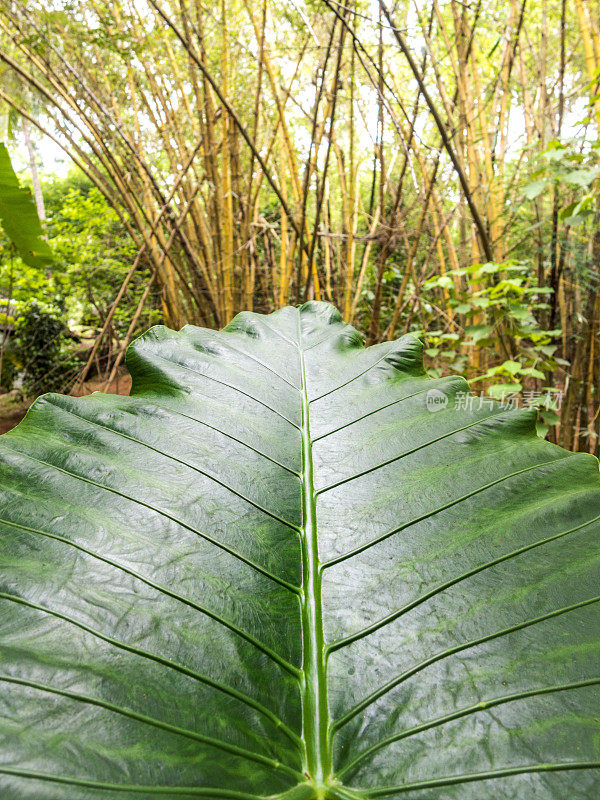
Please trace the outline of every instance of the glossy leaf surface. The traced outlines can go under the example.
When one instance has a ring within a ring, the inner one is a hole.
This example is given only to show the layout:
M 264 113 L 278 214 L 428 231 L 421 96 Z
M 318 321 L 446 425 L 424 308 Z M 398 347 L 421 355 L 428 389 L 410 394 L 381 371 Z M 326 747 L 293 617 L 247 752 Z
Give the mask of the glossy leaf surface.
M 536 437 L 532 413 L 470 400 L 462 378 L 431 380 L 423 373 L 420 344 L 411 337 L 365 349 L 359 336 L 329 304 L 311 303 L 269 315 L 241 314 L 221 333 L 187 326 L 179 333 L 156 327 L 131 346 L 127 361 L 134 380 L 131 398 L 97 394 L 83 399 L 51 395 L 38 399 L 20 426 L 0 439 L 1 470 L 0 529 L 0 795 L 9 800 L 80 800 L 84 798 L 283 798 L 291 800 L 397 797 L 412 800 L 587 800 L 600 795 L 599 475 L 595 458 L 566 452 Z

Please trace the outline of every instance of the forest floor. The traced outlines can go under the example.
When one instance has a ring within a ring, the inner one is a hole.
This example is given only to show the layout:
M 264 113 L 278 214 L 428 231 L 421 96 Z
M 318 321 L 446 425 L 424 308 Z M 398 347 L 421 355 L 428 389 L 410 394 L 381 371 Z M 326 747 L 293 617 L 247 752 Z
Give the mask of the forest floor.
M 19 391 L 12 391 L 0 396 L 0 435 L 5 433 L 15 427 L 24 417 L 34 399 L 23 397 Z M 131 377 L 124 369 L 107 388 L 106 393 L 112 394 L 129 395 L 131 387 Z M 87 381 L 75 391 L 68 393 L 74 396 L 85 396 L 102 389 L 104 384 L 104 380 L 96 377 Z

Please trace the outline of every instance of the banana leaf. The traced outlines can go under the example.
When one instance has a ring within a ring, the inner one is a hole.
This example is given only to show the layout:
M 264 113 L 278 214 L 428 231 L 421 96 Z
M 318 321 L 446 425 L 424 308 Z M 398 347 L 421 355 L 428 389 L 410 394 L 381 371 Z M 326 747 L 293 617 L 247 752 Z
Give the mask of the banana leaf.
M 599 581 L 600 481 L 595 457 L 570 453 L 536 437 L 535 412 L 472 399 L 462 377 L 428 379 L 422 366 L 421 343 L 410 335 L 365 349 L 361 336 L 328 304 L 312 302 L 268 315 L 241 313 L 223 330 L 153 328 L 128 348 L 127 363 L 134 380 L 131 396 L 41 397 L 17 428 L 0 438 L 0 796 L 9 800 L 114 800 L 195 798 L 309 800 L 514 800 L 592 800 L 600 796 L 600 650 Z

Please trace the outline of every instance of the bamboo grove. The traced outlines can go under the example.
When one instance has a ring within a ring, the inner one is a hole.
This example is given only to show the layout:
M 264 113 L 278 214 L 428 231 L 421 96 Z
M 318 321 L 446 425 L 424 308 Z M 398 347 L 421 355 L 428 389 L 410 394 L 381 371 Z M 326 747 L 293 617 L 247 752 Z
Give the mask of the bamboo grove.
M 415 330 L 425 337 L 428 355 L 470 375 L 518 377 L 522 392 L 546 389 L 563 392 L 562 421 L 550 434 L 567 447 L 597 452 L 596 420 L 600 382 L 598 273 L 600 269 L 598 130 L 600 122 L 600 6 L 596 0 L 467 0 L 361 1 L 313 0 L 217 0 L 55 0 L 51 2 L 0 0 L 1 61 L 0 99 L 39 134 L 53 139 L 109 200 L 135 244 L 137 255 L 104 321 L 95 348 L 100 348 L 135 271 L 146 270 L 148 278 L 133 308 L 130 328 L 111 367 L 114 376 L 149 298 L 159 295 L 165 323 L 176 328 L 188 322 L 219 328 L 241 309 L 264 311 L 312 298 L 332 301 L 375 342 Z M 511 288 L 520 293 L 519 313 L 506 314 Z M 533 312 L 536 328 L 525 324 Z

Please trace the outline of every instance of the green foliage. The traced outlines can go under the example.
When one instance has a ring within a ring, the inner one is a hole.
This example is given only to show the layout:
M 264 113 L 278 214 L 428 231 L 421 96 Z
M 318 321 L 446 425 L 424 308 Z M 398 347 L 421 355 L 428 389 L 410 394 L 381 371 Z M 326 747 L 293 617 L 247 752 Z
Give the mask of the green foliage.
M 11 248 L 8 236 L 0 237 L 0 308 L 10 299 L 13 308 L 20 309 L 21 317 L 14 334 L 5 341 L 1 382 L 4 389 L 9 388 L 19 373 L 24 372 L 24 391 L 32 397 L 45 391 L 64 390 L 80 366 L 73 354 L 73 342 L 64 336 L 64 330 L 69 328 L 90 341 L 101 326 L 118 290 L 134 259 L 136 250 L 122 222 L 97 189 L 81 174 L 74 172 L 66 178 L 49 180 L 44 187 L 48 236 L 55 257 L 51 267 L 25 263 Z M 129 326 L 132 305 L 136 304 L 148 277 L 146 268 L 141 267 L 130 284 L 128 292 L 113 318 L 112 339 L 123 337 Z M 140 325 L 158 321 L 158 314 L 149 301 L 147 314 Z M 99 354 L 100 363 L 104 366 L 109 344 L 108 339 Z
M 16 321 L 15 331 L 11 339 L 11 349 L 8 354 L 13 366 L 13 374 L 18 373 L 22 374 L 24 392 L 32 397 L 45 392 L 64 390 L 70 378 L 75 362 L 69 353 L 71 343 L 66 336 L 66 326 L 53 309 L 39 306 L 37 302 L 33 301 L 22 309 Z
M 76 173 L 64 180 L 57 180 L 45 185 L 49 237 L 56 255 L 56 267 L 52 275 L 53 295 L 76 325 L 96 329 L 100 327 L 119 287 L 135 258 L 136 249 L 118 216 L 96 187 Z M 132 282 L 129 295 L 116 315 L 114 324 L 117 331 L 123 333 L 128 328 L 131 306 L 126 302 L 129 297 L 136 301 L 141 291 L 140 285 L 147 279 L 147 271 L 142 268 Z
M 0 297 L 9 297 L 27 304 L 31 300 L 52 305 L 73 329 L 92 334 L 100 328 L 116 294 L 135 257 L 136 250 L 120 219 L 101 194 L 86 178 L 75 172 L 66 178 L 49 180 L 44 186 L 48 235 L 54 254 L 54 263 L 50 269 L 27 265 L 19 258 L 11 255 L 6 238 L 2 250 L 3 257 L 0 261 Z M 128 328 L 132 305 L 136 303 L 147 278 L 147 270 L 142 267 L 131 282 L 129 291 L 112 321 L 116 335 L 123 335 Z M 145 323 L 158 321 L 151 302 Z
M 203 797 L 207 800 L 369 800 L 382 797 L 439 800 L 589 800 L 600 793 L 597 714 L 600 657 L 598 571 L 600 476 L 593 456 L 569 453 L 534 436 L 534 413 L 494 404 L 479 411 L 458 405 L 469 384 L 456 376 L 433 380 L 424 375 L 420 343 L 412 336 L 364 349 L 361 336 L 327 303 L 309 303 L 267 316 L 241 313 L 221 333 L 189 326 L 178 332 L 155 327 L 130 347 L 127 360 L 134 380 L 132 396 L 40 397 L 19 427 L 0 438 L 0 626 L 2 695 L 10 711 L 10 722 L 2 725 L 2 789 L 11 800 Z M 518 376 L 521 361 L 506 359 L 503 373 Z M 498 284 L 513 273 L 498 270 Z
M 7 237 L 0 234 L 0 252 L 2 256 L 0 263 L 0 297 L 5 298 L 10 297 L 17 301 L 26 303 L 30 300 L 35 298 L 42 299 L 47 302 L 54 298 L 54 285 L 50 276 L 45 270 L 38 267 L 33 267 L 26 264 L 10 250 L 10 243 Z
M 598 162 L 600 154 L 600 141 L 587 142 L 576 139 L 566 141 L 552 140 L 540 156 L 541 165 L 532 175 L 537 179 L 523 188 L 523 195 L 528 199 L 535 199 L 553 184 L 563 197 L 575 194 L 568 204 L 563 203 L 560 215 L 562 222 L 572 227 L 580 225 L 589 217 L 594 214 L 594 201 L 600 191 L 600 166 Z
M 543 406 L 551 401 L 551 375 L 557 367 L 555 339 L 561 334 L 560 330 L 545 330 L 538 321 L 540 314 L 548 308 L 546 300 L 551 290 L 538 286 L 536 273 L 531 262 L 508 261 L 501 264 L 489 263 L 453 271 L 444 276 L 432 278 L 424 284 L 424 292 L 431 294 L 443 288 L 449 295 L 448 306 L 464 319 L 465 325 L 455 324 L 456 332 L 450 334 L 434 330 L 424 331 L 428 347 L 425 352 L 431 357 L 440 359 L 442 364 L 431 369 L 430 373 L 434 378 L 446 373 L 464 373 L 472 360 L 469 356 L 475 348 L 485 348 L 491 352 L 505 355 L 496 357 L 497 363 L 482 374 L 472 378 L 471 383 L 484 382 L 491 396 L 500 399 L 523 392 L 526 382 L 529 386 L 528 404 Z M 548 413 L 547 420 L 556 418 Z

